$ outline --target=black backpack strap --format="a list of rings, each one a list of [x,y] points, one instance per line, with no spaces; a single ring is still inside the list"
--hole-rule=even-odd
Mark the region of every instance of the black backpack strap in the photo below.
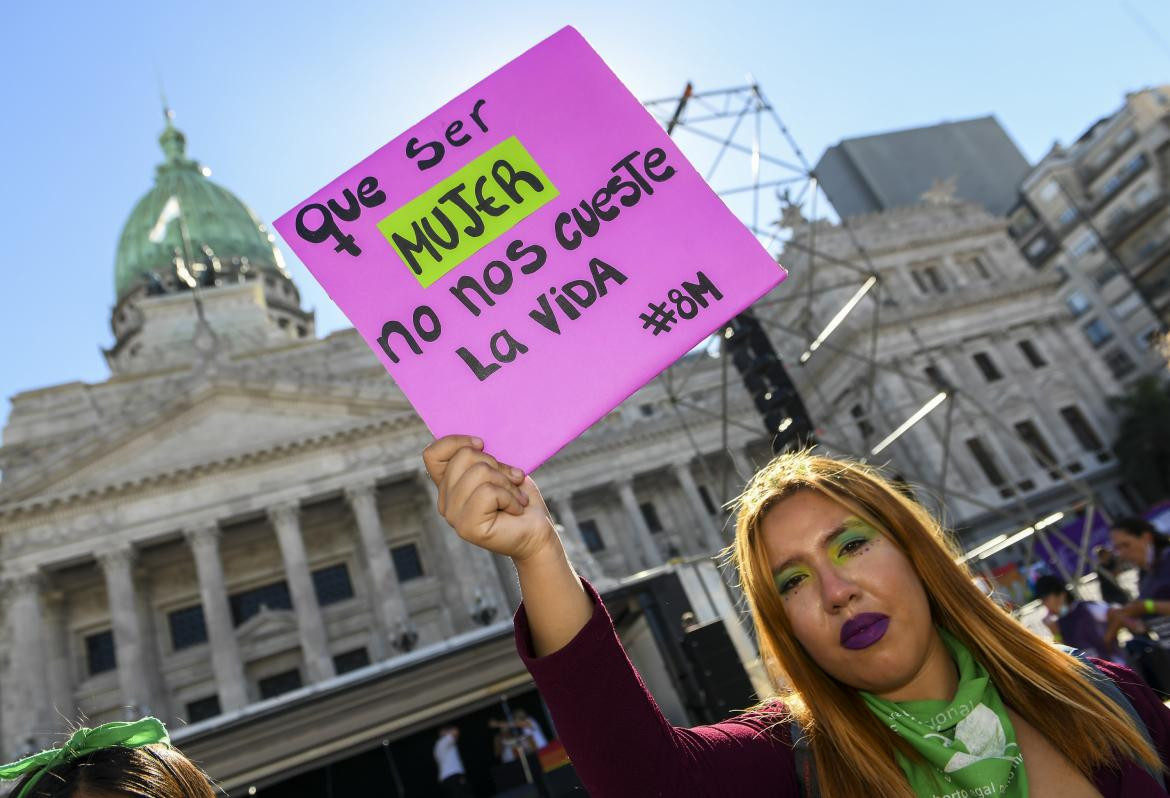
[[[1152,750],[1157,751],[1145,722],[1127,697],[1110,677],[1099,669],[1083,651],[1066,646],[1057,646],[1086,665],[1087,674],[1096,688],[1126,713],[1139,733]],[[1165,783],[1161,769],[1154,770],[1144,763],[1137,763],[1152,776],[1159,785],[1165,789]]]
[[[798,784],[802,798],[820,798],[819,785],[816,774],[815,760],[811,751],[808,738],[803,727],[794,717],[788,721],[791,742],[795,760]]]

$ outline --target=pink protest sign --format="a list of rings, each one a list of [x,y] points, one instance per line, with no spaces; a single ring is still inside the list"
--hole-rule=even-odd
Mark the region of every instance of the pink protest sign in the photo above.
[[[784,272],[719,199],[647,112],[575,30],[567,27],[534,47],[384,146],[276,221],[275,226],[353,323],[436,436],[454,433],[477,434],[500,459],[530,471],[783,278]]]

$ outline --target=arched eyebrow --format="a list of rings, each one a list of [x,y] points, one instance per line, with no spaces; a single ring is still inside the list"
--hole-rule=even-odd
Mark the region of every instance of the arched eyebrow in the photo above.
[[[819,549],[827,549],[830,542],[841,533],[851,528],[859,526],[870,526],[865,520],[855,516],[845,518],[842,523],[822,535],[817,542],[814,548]],[[797,556],[791,556],[779,565],[773,568],[771,572],[773,577],[795,563],[800,558]]]

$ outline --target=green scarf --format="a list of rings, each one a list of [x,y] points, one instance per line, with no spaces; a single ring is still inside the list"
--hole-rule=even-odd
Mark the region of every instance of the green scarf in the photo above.
[[[36,774],[16,798],[21,798],[30,792],[43,776],[52,769],[75,759],[101,749],[117,746],[132,748],[158,743],[170,746],[170,739],[164,726],[157,718],[147,717],[133,722],[120,722],[108,723],[95,728],[79,728],[62,747],[43,751],[12,763],[0,766],[0,780],[13,780],[22,778],[30,772]]]
[[[860,693],[871,710],[922,755],[928,766],[909,760],[898,752],[898,762],[916,795],[925,798],[948,798],[952,796],[1024,798],[1028,794],[1026,773],[1013,727],[999,694],[986,671],[974,658],[964,645],[943,629],[939,629],[942,639],[954,658],[959,672],[959,684],[953,699],[892,702],[865,692]]]

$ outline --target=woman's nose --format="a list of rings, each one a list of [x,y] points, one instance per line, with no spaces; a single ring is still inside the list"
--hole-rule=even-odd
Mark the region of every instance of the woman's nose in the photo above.
[[[823,602],[826,609],[833,611],[845,608],[859,596],[860,592],[855,582],[854,582],[835,568],[826,568],[821,575],[820,581]]]

